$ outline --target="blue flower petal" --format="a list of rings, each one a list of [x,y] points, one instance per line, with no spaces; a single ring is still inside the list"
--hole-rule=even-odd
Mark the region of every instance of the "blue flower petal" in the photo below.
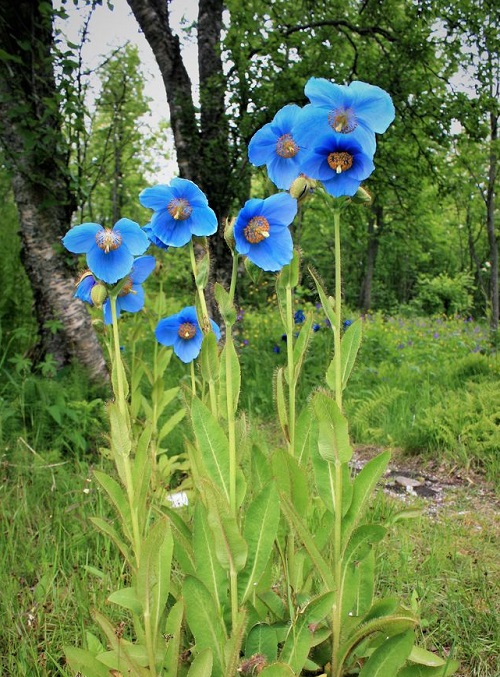
[[[214,211],[209,206],[194,206],[190,217],[188,220],[189,228],[191,233],[198,236],[211,235],[216,232],[218,227],[217,218]]]
[[[260,166],[266,163],[275,153],[277,140],[276,135],[273,131],[271,123],[268,123],[254,134],[248,145],[248,155],[250,162],[256,166]]]
[[[316,179],[322,181],[326,180],[331,177],[332,170],[327,163],[328,152],[321,152],[321,148],[310,152],[305,156],[301,166],[303,173],[312,179]]]
[[[286,190],[289,189],[293,181],[297,178],[301,171],[298,156],[291,158],[283,158],[275,154],[275,157],[268,163],[267,167],[268,175],[271,180],[277,187],[277,188]]]
[[[104,302],[103,307],[103,311],[104,323],[107,325],[112,324],[112,320],[111,305],[109,298]],[[119,317],[119,309],[117,306],[117,320]]]
[[[130,292],[123,296],[119,296],[117,299],[117,305],[122,311],[137,312],[143,308],[145,300],[144,290],[140,284],[133,284]]]
[[[347,87],[333,83],[323,78],[316,78],[312,77],[307,82],[304,90],[306,95],[314,106],[319,106],[333,108],[350,105],[351,99],[347,91]]]
[[[91,291],[97,282],[92,274],[86,274],[81,280],[78,284],[75,292],[74,297],[79,299],[88,304],[93,305],[93,302],[91,296]]]
[[[177,320],[177,314],[159,321],[155,330],[155,335],[158,342],[166,346],[173,346],[178,336],[178,331],[180,324]]]
[[[113,284],[127,275],[130,271],[132,267],[134,258],[126,246],[120,246],[117,250],[112,250],[107,253],[96,245],[91,248],[87,254],[87,265],[97,279],[101,280],[109,284]]]
[[[288,133],[291,133],[295,125],[301,121],[301,108],[296,104],[288,104],[277,112],[271,124],[279,130],[280,135]]]
[[[143,227],[143,231],[145,232],[149,239],[151,243],[155,246],[168,251],[168,245],[164,244],[160,239],[155,236],[151,228],[151,224],[148,224]]]
[[[190,241],[192,235],[188,224],[188,220],[182,221],[176,220],[171,216],[167,210],[154,213],[151,223],[152,233],[166,245],[176,247],[182,247]]]
[[[198,356],[201,350],[203,335],[200,329],[198,330],[195,336],[191,339],[186,340],[181,338],[178,336],[176,341],[173,346],[174,351],[181,361],[185,363],[189,363]]]
[[[122,245],[126,245],[132,255],[137,255],[143,254],[149,246],[149,239],[147,235],[139,225],[131,220],[126,218],[122,218],[113,226],[113,231],[119,232],[122,236],[123,240]]]
[[[268,198],[264,201],[264,205],[261,214],[267,218],[274,233],[276,227],[283,228],[287,227],[293,220],[297,213],[297,203],[296,199],[292,198],[289,193],[278,193]]]
[[[374,171],[375,167],[372,158],[362,153],[358,153],[354,158],[353,166],[349,171],[349,177],[357,180],[361,181],[367,178]]]
[[[78,254],[88,252],[96,243],[96,234],[103,229],[101,225],[94,223],[86,223],[81,225],[71,228],[62,239],[62,243],[68,251]]]
[[[361,181],[359,181],[350,177],[348,172],[344,172],[335,176],[335,173],[330,180],[323,181],[324,189],[330,194],[335,197],[348,196],[353,196],[356,192],[361,184]]]
[[[156,261],[155,257],[151,256],[142,256],[134,259],[133,267],[130,276],[133,282],[139,284],[143,283],[156,267]]]
[[[157,211],[166,208],[173,196],[171,188],[166,185],[161,184],[156,186],[147,188],[142,191],[139,196],[139,200],[142,205]]]
[[[293,257],[293,242],[289,229],[286,229],[274,234],[271,242],[271,237],[259,243],[250,247],[247,256],[254,264],[266,271],[273,272],[280,270],[283,266],[289,264]]]
[[[176,177],[172,180],[170,184],[172,191],[174,197],[186,199],[192,207],[208,207],[208,201],[202,190],[193,182],[189,180]]]
[[[377,133],[384,133],[394,119],[395,115],[395,109],[389,94],[379,87],[358,81],[354,81],[348,86],[352,96],[352,104],[355,109],[358,120],[363,122],[366,127]]]

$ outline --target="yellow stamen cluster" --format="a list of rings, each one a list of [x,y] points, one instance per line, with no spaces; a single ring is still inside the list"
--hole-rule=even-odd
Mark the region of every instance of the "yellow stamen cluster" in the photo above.
[[[256,244],[269,237],[269,224],[266,218],[262,216],[257,216],[252,218],[242,232],[249,243]]]
[[[352,167],[353,163],[353,156],[347,152],[344,151],[340,152],[336,152],[330,153],[327,159],[329,166],[339,174],[343,171],[346,171]]]
[[[103,250],[106,254],[112,251],[117,249],[121,246],[122,242],[122,237],[120,233],[111,229],[106,229],[99,230],[95,237],[96,243],[99,248]]]
[[[188,340],[191,339],[196,335],[197,329],[195,325],[189,322],[185,322],[180,325],[178,329],[178,336],[184,340]]]
[[[167,204],[167,209],[170,215],[176,220],[183,221],[190,217],[192,212],[192,208],[190,204],[187,199],[181,198],[174,198]]]
[[[277,155],[283,158],[288,159],[296,156],[299,151],[299,146],[295,142],[290,134],[285,134],[280,136],[276,144],[276,151]]]

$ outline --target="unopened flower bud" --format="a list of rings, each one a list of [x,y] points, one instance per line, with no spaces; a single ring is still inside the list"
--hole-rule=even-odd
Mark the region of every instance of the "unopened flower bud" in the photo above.
[[[292,183],[289,190],[290,195],[294,198],[299,202],[305,200],[309,196],[316,186],[317,182],[303,174],[300,174]]]
[[[234,225],[236,221],[235,217],[230,218],[228,217],[225,222],[224,231],[224,238],[229,248],[234,252],[235,247],[234,232]]]
[[[108,295],[107,287],[102,283],[98,283],[93,286],[91,293],[91,297],[92,301],[96,307],[101,308]]]
[[[363,204],[369,206],[373,201],[373,197],[367,189],[362,186],[360,186],[355,194],[352,198],[352,202],[356,204]]]

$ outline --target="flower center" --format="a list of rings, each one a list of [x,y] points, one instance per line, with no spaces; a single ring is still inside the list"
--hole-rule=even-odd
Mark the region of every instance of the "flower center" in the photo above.
[[[257,216],[252,218],[242,232],[249,243],[256,244],[269,237],[269,224],[266,218],[262,216]]]
[[[178,329],[178,336],[184,340],[189,340],[193,338],[196,334],[197,330],[196,326],[194,324],[189,322],[185,322],[180,325]]]
[[[173,198],[168,204],[167,209],[171,216],[176,220],[182,221],[189,218],[192,212],[192,208],[187,199],[181,198]]]
[[[122,287],[118,294],[119,298],[127,295],[131,292],[133,284],[133,280],[129,277]]]
[[[290,134],[285,134],[278,138],[276,145],[276,153],[281,157],[287,159],[296,156],[299,151],[299,147],[295,142]]]
[[[356,117],[352,108],[338,108],[329,112],[328,119],[329,125],[337,132],[345,134],[352,132],[358,125]]]
[[[353,156],[349,153],[344,151],[342,152],[336,152],[330,153],[327,159],[329,166],[339,174],[344,171],[346,171],[352,167],[353,163]]]
[[[110,251],[116,250],[121,246],[122,242],[122,237],[120,233],[111,229],[106,228],[98,231],[95,237],[96,242],[97,246],[103,250],[106,254]]]

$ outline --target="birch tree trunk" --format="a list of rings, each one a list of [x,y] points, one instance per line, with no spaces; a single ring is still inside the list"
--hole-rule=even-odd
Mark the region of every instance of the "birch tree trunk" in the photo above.
[[[0,41],[3,51],[0,60],[0,139],[12,177],[14,196],[18,208],[22,245],[22,259],[33,290],[34,300],[33,312],[38,321],[39,339],[34,354],[37,361],[50,354],[59,368],[75,359],[86,367],[92,378],[105,378],[106,368],[101,349],[84,305],[73,300],[75,272],[66,262],[59,240],[69,228],[74,204],[70,188],[66,149],[61,131],[56,87],[54,78],[52,50],[52,13],[47,11],[48,3],[41,3],[36,0],[19,0],[15,3],[2,3],[0,10]]]

